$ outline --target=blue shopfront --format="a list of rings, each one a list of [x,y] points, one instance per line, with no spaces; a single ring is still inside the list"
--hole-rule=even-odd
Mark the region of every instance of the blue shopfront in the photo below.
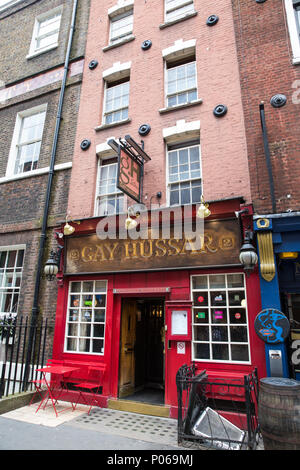
[[[256,233],[259,263],[262,309],[262,318],[268,318],[269,323],[265,323],[261,330],[265,336],[265,344],[266,364],[268,376],[290,377],[300,381],[300,211],[279,214],[259,215],[254,216],[254,229]],[[272,327],[282,336],[280,340],[270,333]]]

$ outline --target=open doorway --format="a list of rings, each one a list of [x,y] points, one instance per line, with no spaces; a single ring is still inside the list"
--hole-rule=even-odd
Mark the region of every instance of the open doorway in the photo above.
[[[133,299],[123,299],[122,305],[121,326],[120,355],[119,386],[119,398],[154,404],[164,404],[164,334],[165,330],[164,323],[164,299],[145,299],[141,298]]]

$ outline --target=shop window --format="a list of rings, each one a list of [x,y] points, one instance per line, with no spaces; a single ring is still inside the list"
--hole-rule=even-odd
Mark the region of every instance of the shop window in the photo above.
[[[194,5],[193,0],[165,0],[165,20],[166,22],[170,22],[175,21],[186,16],[194,12]]]
[[[106,163],[99,158],[98,179],[97,187],[96,216],[106,216],[116,214],[123,212],[124,206],[124,194],[118,189],[116,185],[117,181],[117,163],[104,164]]]
[[[206,275],[192,276],[191,281],[191,292],[193,303],[193,321],[192,325],[193,333],[193,360],[198,361],[236,362],[247,363],[250,361],[249,350],[249,345],[245,280],[243,274],[216,274],[212,275]]]
[[[40,152],[46,112],[46,104],[38,107],[18,113],[16,120],[15,128],[10,152],[6,176],[10,176],[35,170],[37,168]]]
[[[62,11],[61,7],[41,15],[36,18],[30,48],[29,54],[27,57],[29,58],[34,55],[42,53],[57,47],[58,43],[59,34],[61,21]]]
[[[125,78],[121,83],[109,82],[106,83],[105,97],[104,114],[104,124],[111,124],[122,121],[128,119],[129,95],[129,78]]]
[[[110,22],[110,44],[115,44],[124,41],[130,37],[131,37],[133,29],[133,10],[130,10],[116,16],[111,17]]]
[[[197,82],[196,65],[195,56],[182,60],[184,61],[178,63],[166,62],[166,103],[167,108],[191,103],[197,100]]]
[[[84,354],[104,354],[105,323],[106,315],[107,281],[73,281],[70,284],[65,339],[65,351]]]
[[[20,247],[0,248],[0,317],[15,316],[17,313],[20,291],[22,276],[24,255],[25,251],[24,246]]]
[[[202,193],[201,184],[202,186],[201,177],[200,146],[199,143],[195,145],[176,146],[168,146],[168,184],[169,206],[191,204],[200,202]]]

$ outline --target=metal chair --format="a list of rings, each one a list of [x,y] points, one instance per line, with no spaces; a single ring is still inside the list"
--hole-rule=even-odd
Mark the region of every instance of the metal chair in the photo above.
[[[98,399],[97,395],[100,389],[103,384],[102,380],[103,372],[104,372],[102,368],[95,367],[89,366],[88,369],[87,381],[84,381],[73,385],[79,390],[78,398],[74,409],[75,409],[81,398],[85,404],[90,406],[88,413],[89,415],[94,402],[97,406],[101,406]],[[90,400],[87,400],[86,395],[87,393],[91,394],[92,400],[92,405]]]

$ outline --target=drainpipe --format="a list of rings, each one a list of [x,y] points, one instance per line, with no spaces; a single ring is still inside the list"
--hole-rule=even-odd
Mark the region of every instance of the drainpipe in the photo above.
[[[270,154],[266,124],[265,119],[264,104],[262,101],[259,106],[260,110],[260,115],[264,147],[265,155],[267,167],[269,178],[270,192],[271,196],[272,208],[272,213],[276,213],[277,212],[274,188],[274,184],[272,170]]]
[[[43,217],[41,233],[36,276],[30,329],[29,333],[28,346],[25,366],[23,387],[25,391],[28,380],[29,372],[29,367],[31,360],[34,335],[34,326],[38,317],[39,309],[38,305],[40,289],[40,282],[42,273],[44,252],[46,239],[47,225],[53,178],[56,155],[57,144],[62,116],[62,110],[69,66],[70,55],[75,27],[78,0],[74,0],[71,23],[64,66],[64,71],[60,93],[57,113],[55,130],[52,147],[50,165],[45,203]]]

